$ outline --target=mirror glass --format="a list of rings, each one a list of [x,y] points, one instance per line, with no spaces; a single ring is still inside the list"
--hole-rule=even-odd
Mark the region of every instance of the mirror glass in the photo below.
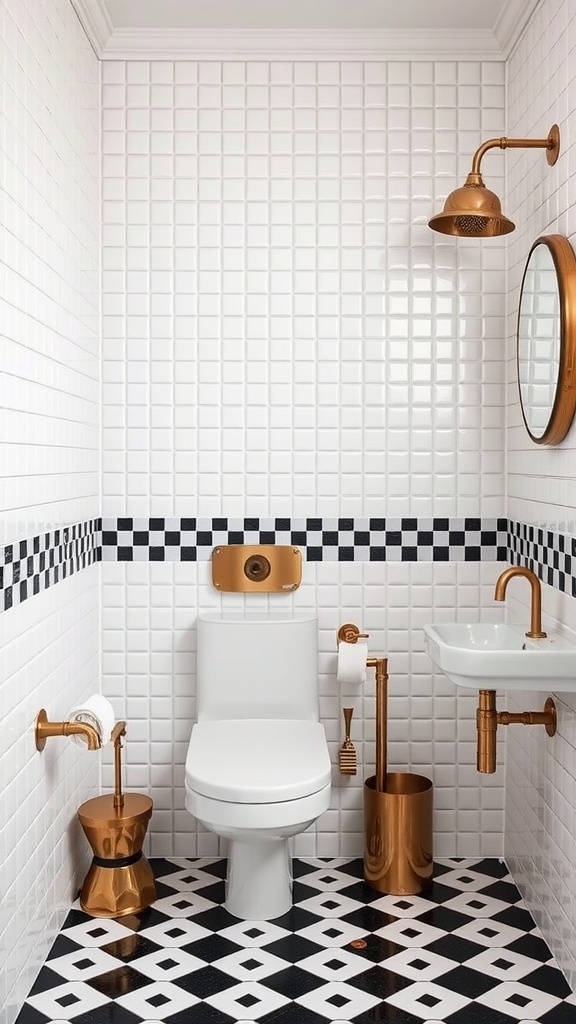
[[[574,325],[574,304],[576,300],[576,260],[568,240],[559,235],[541,236],[532,247],[525,267],[520,296],[517,336],[517,363],[519,392],[523,417],[528,432],[533,441],[540,444],[557,444],[563,439],[573,418],[576,398],[573,387],[575,338]]]

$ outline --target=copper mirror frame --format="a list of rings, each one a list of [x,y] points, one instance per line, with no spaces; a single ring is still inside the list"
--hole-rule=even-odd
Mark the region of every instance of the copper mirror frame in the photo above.
[[[567,238],[555,234],[540,236],[534,243],[527,258],[520,293],[517,332],[517,377],[521,410],[528,434],[536,444],[557,445],[564,439],[571,425],[576,408],[576,256]]]

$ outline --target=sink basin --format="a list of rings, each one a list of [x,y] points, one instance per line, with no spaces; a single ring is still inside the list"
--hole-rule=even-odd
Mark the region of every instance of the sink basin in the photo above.
[[[443,623],[424,625],[425,649],[436,666],[456,685],[474,689],[576,692],[576,644],[557,634],[550,634],[547,638],[533,639],[527,638],[520,627],[501,624],[477,623]]]

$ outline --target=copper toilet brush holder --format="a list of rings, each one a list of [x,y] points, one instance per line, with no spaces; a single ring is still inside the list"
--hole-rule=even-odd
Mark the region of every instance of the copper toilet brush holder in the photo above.
[[[430,889],[432,883],[433,863],[433,782],[426,777],[410,772],[387,772],[387,658],[368,658],[365,665],[375,669],[376,695],[376,742],[375,775],[366,779],[364,785],[364,880],[370,886],[385,894],[398,895],[413,895]],[[361,634],[357,626],[347,624],[338,631],[338,642],[355,643]]]
[[[387,772],[387,658],[375,658],[366,662],[376,669],[376,775],[366,779],[364,786],[364,878],[368,885],[386,894],[411,895],[426,891],[431,887],[433,867],[433,784],[431,780],[413,772]]]
[[[115,756],[115,793],[94,798],[82,804],[78,810],[78,817],[93,851],[93,860],[82,886],[80,894],[80,905],[87,914],[95,917],[114,918],[136,913],[148,907],[156,898],[156,888],[151,866],[141,851],[154,803],[150,797],[136,793],[123,794],[121,783],[121,740],[126,731],[125,722],[118,722],[111,734]]]

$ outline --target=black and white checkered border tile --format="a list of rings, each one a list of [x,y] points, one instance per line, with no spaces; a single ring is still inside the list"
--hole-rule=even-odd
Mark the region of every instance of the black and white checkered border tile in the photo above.
[[[513,521],[509,521],[508,530],[508,560],[514,565],[525,565],[534,571],[542,581],[563,592],[576,597],[576,538],[539,527]]]
[[[0,611],[6,611],[94,563],[101,560],[101,537],[102,521],[98,518],[39,534],[33,537],[0,547]]]
[[[120,518],[103,520],[103,561],[208,561],[214,546],[237,544],[273,544],[298,545],[307,561],[493,561],[506,559],[507,519],[398,518],[394,519],[251,518],[239,519],[152,518],[146,519]]]
[[[214,546],[230,544],[294,544],[301,549],[306,561],[389,561],[400,562],[507,561],[530,566],[545,583],[576,597],[576,537],[501,518],[497,519],[403,518],[360,518],[356,519],[288,518],[139,518],[120,517],[111,519],[95,519],[63,527],[0,548],[0,611],[5,611],[97,561],[209,561]]]
[[[115,919],[91,919],[75,903],[17,1019],[17,1024],[51,1024],[65,1020],[75,1024],[302,1024],[425,1024],[572,1024],[576,1017],[576,999],[525,906],[504,862],[495,858],[445,859],[435,863],[432,889],[419,895],[386,895],[364,884],[361,859],[294,860],[294,904],[288,913],[272,921],[240,921],[223,908],[226,862],[219,859],[152,858],[158,899],[147,911]]]

